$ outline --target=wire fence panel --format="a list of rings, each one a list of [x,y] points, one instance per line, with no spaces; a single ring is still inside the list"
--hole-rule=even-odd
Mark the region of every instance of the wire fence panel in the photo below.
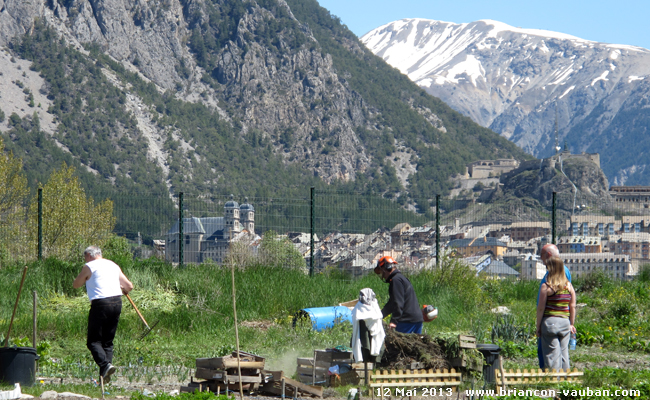
[[[584,196],[575,191],[544,195],[538,200],[510,198],[481,202],[479,196],[465,200],[451,200],[433,196],[439,206],[424,211],[411,209],[395,200],[374,195],[306,189],[302,198],[282,198],[209,196],[187,193],[177,197],[152,193],[131,193],[120,196],[89,192],[90,205],[76,211],[74,204],[54,199],[55,195],[44,193],[41,221],[41,256],[69,257],[80,254],[85,246],[105,242],[108,232],[128,239],[137,258],[157,257],[181,265],[189,263],[234,263],[239,266],[272,265],[300,268],[311,274],[334,268],[354,277],[369,273],[380,257],[389,255],[395,258],[403,269],[421,269],[439,266],[439,255],[457,257],[476,267],[477,272],[491,276],[533,278],[544,272],[535,256],[545,243],[557,243],[566,263],[580,276],[598,269],[623,280],[633,276],[650,258],[650,191],[639,187],[619,187],[609,196],[601,198]],[[38,216],[32,204],[22,213],[14,213],[0,221],[0,260],[3,264],[34,260],[39,256]],[[92,221],[103,220],[104,225]]]

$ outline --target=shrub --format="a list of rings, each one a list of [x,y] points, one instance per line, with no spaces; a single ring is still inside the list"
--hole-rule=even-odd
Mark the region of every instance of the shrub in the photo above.
[[[576,279],[574,286],[578,292],[589,292],[593,291],[597,289],[606,288],[611,285],[611,280],[603,271],[599,270],[586,275],[584,278]]]

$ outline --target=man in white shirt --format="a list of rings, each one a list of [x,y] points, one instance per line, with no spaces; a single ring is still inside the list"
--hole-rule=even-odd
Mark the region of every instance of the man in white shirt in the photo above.
[[[133,289],[133,285],[123,273],[119,266],[112,261],[103,258],[100,247],[91,246],[84,250],[85,264],[73,283],[73,288],[79,288],[85,285],[91,305],[88,321],[87,346],[100,369],[100,375],[106,383],[110,382],[111,375],[117,370],[112,364],[113,354],[113,342],[118,324],[122,306],[121,298],[122,294],[127,294]]]

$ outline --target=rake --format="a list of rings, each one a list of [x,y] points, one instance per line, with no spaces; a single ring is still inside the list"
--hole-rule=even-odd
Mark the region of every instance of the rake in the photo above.
[[[154,323],[151,327],[149,325],[138,309],[129,295],[130,294],[125,294],[127,298],[133,307],[144,324],[147,330],[141,335],[140,340],[141,340],[148,335],[159,322],[159,320]]]

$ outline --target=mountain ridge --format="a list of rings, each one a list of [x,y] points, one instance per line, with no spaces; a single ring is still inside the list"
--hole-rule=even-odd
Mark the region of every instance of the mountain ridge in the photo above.
[[[650,177],[646,171],[646,162],[637,154],[610,150],[616,140],[625,142],[626,131],[636,131],[637,145],[644,150],[650,149],[650,140],[643,138],[642,132],[647,132],[648,112],[630,99],[645,97],[650,69],[650,51],[636,46],[599,43],[555,32],[515,28],[496,21],[485,20],[462,24],[420,19],[406,19],[383,25],[360,38],[372,51],[399,69],[431,94],[440,98],[465,115],[508,138],[536,157],[546,157],[554,153],[556,106],[557,110],[559,146],[566,140],[573,152],[601,153],[603,169],[614,184],[649,184]],[[619,118],[627,114],[634,114],[633,118]]]

